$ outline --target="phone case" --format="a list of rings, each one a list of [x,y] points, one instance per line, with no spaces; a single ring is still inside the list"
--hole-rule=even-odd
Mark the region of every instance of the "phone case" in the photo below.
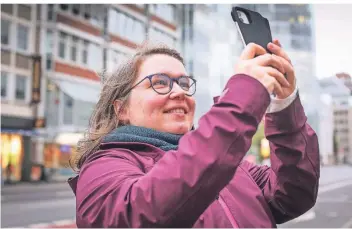
[[[232,19],[237,25],[243,41],[246,45],[252,42],[261,46],[269,52],[267,48],[267,44],[272,41],[272,37],[269,22],[267,19],[257,12],[249,10],[244,8],[238,7],[233,7],[231,13]],[[237,14],[237,10],[244,12],[249,20],[249,24],[243,23],[240,19]]]

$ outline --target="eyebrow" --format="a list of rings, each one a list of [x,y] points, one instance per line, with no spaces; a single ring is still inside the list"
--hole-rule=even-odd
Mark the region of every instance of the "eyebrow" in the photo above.
[[[173,78],[176,78],[182,76],[188,76],[186,77],[195,78],[191,75],[183,74],[174,74],[174,73],[167,71],[163,71],[165,72],[159,72],[151,74],[149,75],[158,74],[164,74],[169,76]]]

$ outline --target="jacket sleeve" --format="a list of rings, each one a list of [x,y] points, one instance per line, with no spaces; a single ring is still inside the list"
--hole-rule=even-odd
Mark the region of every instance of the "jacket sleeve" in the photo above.
[[[318,140],[316,134],[313,130],[307,123],[307,119],[298,96],[290,106],[280,112],[267,114],[265,118],[265,133],[270,145],[271,156],[270,154],[271,167],[254,165],[249,163],[245,163],[249,172],[258,185],[261,189],[269,205],[277,224],[279,224],[295,218],[304,213],[314,206],[317,196],[320,173],[319,153]]]
[[[106,156],[87,162],[81,170],[76,191],[76,218],[78,227],[191,227],[208,206],[213,202],[218,192],[226,186],[232,178],[237,168],[250,146],[252,137],[270,102],[269,94],[259,82],[251,77],[244,75],[237,75],[230,78],[220,100],[200,119],[198,128],[186,134],[180,139],[178,151],[168,151],[155,165],[148,173],[144,173],[141,166],[124,156],[115,157],[111,156]],[[127,150],[115,149],[121,151],[122,155]]]

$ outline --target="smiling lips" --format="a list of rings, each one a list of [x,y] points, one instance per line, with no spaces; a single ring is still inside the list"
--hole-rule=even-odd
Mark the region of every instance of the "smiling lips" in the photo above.
[[[171,106],[164,111],[164,113],[175,114],[183,115],[188,114],[189,109],[188,109],[187,105],[178,104],[180,105]]]
[[[186,114],[187,113],[185,109],[181,108],[174,108],[176,109],[172,109],[166,112],[167,113],[173,113],[182,114]]]

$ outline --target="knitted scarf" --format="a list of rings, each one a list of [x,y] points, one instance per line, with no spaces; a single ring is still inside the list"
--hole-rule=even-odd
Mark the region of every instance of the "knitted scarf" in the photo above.
[[[180,139],[183,135],[180,135],[163,132],[157,131],[153,129],[137,126],[129,125],[125,125],[127,126],[122,126],[115,129],[103,138],[103,143],[112,142],[132,142],[147,143],[157,147],[165,151],[172,150],[176,150],[178,147],[178,143]]]

